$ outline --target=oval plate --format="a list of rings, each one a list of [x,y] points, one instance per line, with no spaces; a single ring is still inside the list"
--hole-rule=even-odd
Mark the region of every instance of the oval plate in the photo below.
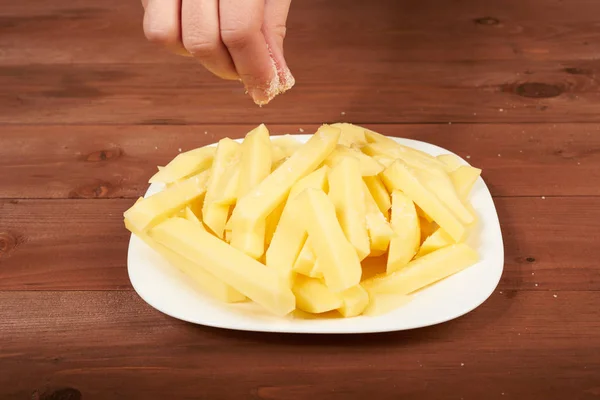
[[[141,298],[156,309],[172,317],[193,323],[222,328],[251,331],[324,334],[371,333],[404,330],[428,326],[451,320],[468,313],[483,303],[493,292],[501,278],[504,262],[503,242],[497,213],[490,192],[480,177],[473,187],[470,199],[479,219],[478,227],[471,232],[468,243],[478,251],[481,259],[478,263],[415,294],[411,302],[387,314],[374,317],[360,316],[352,318],[320,318],[308,319],[289,316],[283,318],[270,315],[252,302],[233,304],[222,303],[194,289],[179,270],[172,267],[140,239],[132,235],[128,250],[128,272],[131,283]],[[410,139],[392,138],[399,143],[428,153],[434,156],[451,152],[437,146]],[[164,189],[162,185],[151,184],[145,197]],[[300,142],[306,142],[311,135],[294,135]]]

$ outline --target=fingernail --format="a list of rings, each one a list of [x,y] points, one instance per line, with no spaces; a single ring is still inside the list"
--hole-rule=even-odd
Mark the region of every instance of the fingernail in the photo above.
[[[255,103],[256,104],[260,106],[267,104],[272,98],[267,93],[264,89],[259,88],[255,88],[248,91],[250,95]]]
[[[295,79],[292,74],[288,67],[286,66],[283,70],[281,74],[280,81],[281,81],[280,88],[280,93],[283,93],[287,91],[292,88],[295,84]]]
[[[263,86],[259,86],[252,88],[249,92],[255,103],[261,106],[268,103],[275,97],[282,92],[283,85],[280,79],[280,77],[273,59],[271,59],[273,66],[272,71],[273,71],[271,80]]]

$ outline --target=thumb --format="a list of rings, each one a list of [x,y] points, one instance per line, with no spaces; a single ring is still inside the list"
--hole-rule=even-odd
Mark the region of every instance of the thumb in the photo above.
[[[281,92],[287,91],[295,84],[295,80],[288,67],[284,57],[283,44],[286,34],[286,23],[291,0],[265,0],[264,17],[262,31],[269,49],[272,58],[276,65],[281,84]]]

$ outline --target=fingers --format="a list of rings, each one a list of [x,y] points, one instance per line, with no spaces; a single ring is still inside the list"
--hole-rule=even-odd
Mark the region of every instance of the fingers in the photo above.
[[[232,59],[227,49],[221,40],[220,34],[219,9],[218,0],[183,0],[181,13],[182,33],[182,39],[183,45],[188,52],[202,63],[204,67],[221,78],[235,80],[239,79]]]
[[[141,0],[144,10],[144,32],[149,41],[163,45],[172,51],[184,55],[193,55],[210,71],[220,77],[227,79],[241,79],[255,102],[259,104],[265,104],[278,94],[292,87],[295,81],[287,66],[283,53],[283,41],[285,37],[285,25],[291,0]]]
[[[180,0],[144,0],[145,11],[143,23],[143,27],[146,38],[151,42],[159,44],[176,53],[184,55],[187,54],[181,43],[180,20]]]
[[[272,56],[276,64],[282,86],[282,91],[287,91],[294,85],[295,81],[288,67],[284,57],[283,43],[286,33],[286,23],[291,0],[265,0],[264,19],[262,29],[265,39],[271,50]]]
[[[274,61],[271,57],[265,38],[261,30],[264,16],[264,0],[220,0],[219,11],[221,24],[220,29],[221,37],[233,60],[236,69],[256,104],[266,104],[280,92],[280,81]]]

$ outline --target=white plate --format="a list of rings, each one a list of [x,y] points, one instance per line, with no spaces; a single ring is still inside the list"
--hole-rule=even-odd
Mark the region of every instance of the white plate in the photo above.
[[[481,177],[472,189],[471,202],[478,215],[479,221],[477,231],[472,232],[468,242],[478,250],[481,258],[478,263],[416,294],[411,302],[386,315],[371,317],[362,316],[351,318],[315,319],[283,318],[270,315],[254,303],[226,304],[219,302],[193,289],[187,282],[182,273],[169,265],[140,239],[132,235],[128,251],[128,272],[132,285],[141,298],[153,307],[169,316],[193,323],[222,328],[253,331],[301,333],[363,333],[405,330],[437,324],[462,316],[479,306],[492,294],[500,279],[503,269],[504,259],[503,244],[497,213],[490,193]],[[436,156],[450,152],[434,145],[414,140],[393,138],[397,142]],[[162,190],[162,186],[154,184],[149,187],[146,197]],[[295,135],[299,141],[305,142],[311,135]]]

